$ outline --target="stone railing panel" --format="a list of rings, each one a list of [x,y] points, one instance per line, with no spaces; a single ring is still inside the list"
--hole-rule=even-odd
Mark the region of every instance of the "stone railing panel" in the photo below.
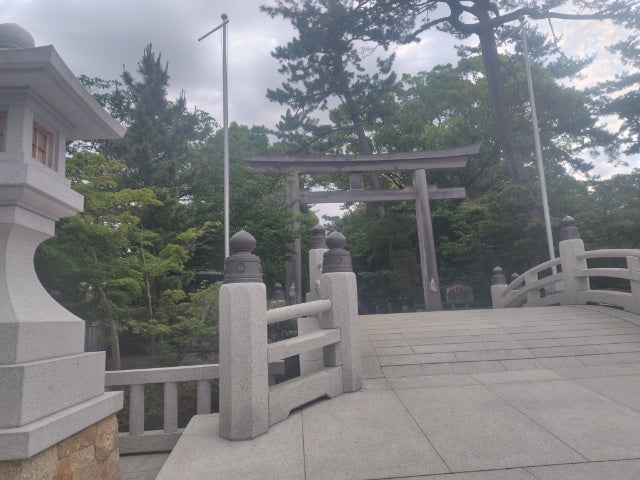
[[[211,381],[218,378],[219,370],[219,365],[215,364],[204,365],[113,371],[105,372],[105,383],[108,388],[123,386],[129,386],[129,432],[120,432],[120,449],[123,454],[170,451],[177,442],[182,432],[178,427],[178,409],[179,405],[178,390],[179,383],[193,381],[197,382],[197,414],[211,414]],[[145,413],[145,387],[149,384],[164,384],[163,430],[156,430],[146,431],[144,423]]]

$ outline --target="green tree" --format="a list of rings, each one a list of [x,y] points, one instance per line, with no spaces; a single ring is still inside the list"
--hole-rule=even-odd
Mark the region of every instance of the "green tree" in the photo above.
[[[394,55],[376,59],[377,72],[371,75],[365,71],[363,55],[370,56],[380,44],[386,51],[394,37],[399,23],[408,28],[407,20],[397,17],[391,12],[373,10],[364,2],[333,0],[317,0],[301,2],[294,0],[278,0],[275,7],[264,6],[260,8],[272,17],[280,16],[291,22],[298,35],[285,46],[277,47],[272,54],[281,64],[280,73],[286,76],[286,80],[280,88],[268,91],[267,95],[271,100],[290,107],[279,126],[281,134],[294,131],[298,140],[301,126],[309,130],[312,135],[311,142],[327,138],[328,129],[309,118],[315,111],[328,109],[330,103],[336,101],[341,104],[350,123],[349,129],[355,133],[357,141],[355,151],[365,154],[371,154],[371,147],[366,134],[366,117],[377,116],[384,107],[384,99],[396,77],[390,72]]]

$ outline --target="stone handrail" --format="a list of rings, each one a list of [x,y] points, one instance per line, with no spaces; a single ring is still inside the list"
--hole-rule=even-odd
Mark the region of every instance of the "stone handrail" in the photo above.
[[[603,249],[601,250],[587,251],[576,256],[580,259],[584,260],[600,258],[621,258],[626,260],[627,268],[597,268],[575,269],[573,274],[579,278],[587,279],[594,277],[605,277],[629,280],[630,286],[630,292],[588,289],[579,293],[579,299],[581,303],[597,303],[613,305],[634,313],[640,314],[640,250],[624,249]]]
[[[640,249],[605,249],[586,251],[574,221],[571,217],[565,217],[559,246],[560,257],[541,264],[520,275],[513,274],[517,277],[508,285],[501,267],[495,267],[491,290],[494,309],[521,306],[566,305],[583,305],[588,303],[612,305],[630,312],[640,314]],[[589,280],[593,277],[605,277],[629,280],[629,291],[623,291],[592,289]],[[626,268],[589,268],[586,260],[603,258],[618,259],[626,259]],[[561,273],[555,273],[539,279],[539,273],[561,265]]]
[[[323,299],[305,303],[286,306],[268,310],[267,315],[267,324],[273,324],[288,320],[297,319],[301,317],[315,317],[331,309],[331,300]]]
[[[184,429],[178,429],[178,382],[197,381],[197,414],[211,414],[211,380],[219,378],[219,364],[214,364],[203,365],[127,370],[105,372],[105,387],[130,386],[129,407],[129,432],[120,432],[120,450],[121,454],[170,451],[175,445]],[[163,430],[145,431],[144,426],[145,400],[144,395],[145,384],[164,384],[164,403]]]
[[[553,274],[542,277],[539,275],[545,272],[560,264],[560,259],[554,259],[538,265],[528,270],[524,273],[520,275],[514,275],[514,279],[504,289],[500,288],[493,288],[497,285],[492,286],[492,296],[494,308],[507,308],[527,305],[528,306],[544,306],[551,305],[558,302],[557,297],[556,284],[562,280],[561,274]],[[497,284],[501,287],[503,284]]]

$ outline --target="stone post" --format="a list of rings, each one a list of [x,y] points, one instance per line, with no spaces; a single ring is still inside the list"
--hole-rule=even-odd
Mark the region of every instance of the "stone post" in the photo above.
[[[285,301],[285,296],[282,284],[278,282],[276,282],[273,287],[272,292],[272,301],[280,303],[284,305]]]
[[[541,300],[541,294],[540,289],[529,289],[526,293],[526,303],[528,307],[533,307],[540,306]],[[524,274],[525,279],[524,284],[525,287],[532,285],[539,280],[538,273],[533,273],[529,272]]]
[[[358,320],[358,306],[356,277],[352,270],[350,253],[344,249],[346,245],[346,239],[340,232],[333,232],[326,238],[326,244],[330,249],[323,254],[323,268],[320,283],[321,298],[330,300],[332,304],[332,309],[319,315],[319,323],[321,328],[341,328],[341,342],[324,348],[324,360],[325,366],[342,366],[343,392],[351,392],[359,390],[362,386],[360,343]]]
[[[320,280],[322,272],[323,255],[327,250],[325,233],[325,229],[320,224],[313,228],[313,233],[309,253],[309,271],[310,289],[306,296],[307,302],[321,299],[320,284]],[[323,354],[322,349],[308,351],[300,354],[300,374],[303,376],[318,371],[323,368]],[[318,320],[316,317],[303,317],[298,319],[298,335],[302,335],[319,329]]]
[[[492,301],[492,305],[494,309],[499,308],[504,308],[506,300],[503,294],[507,291],[507,287],[506,278],[504,272],[502,268],[497,266],[493,269],[492,278],[491,293]]]
[[[223,439],[238,440],[255,438],[268,430],[269,423],[268,402],[267,327],[266,287],[262,280],[261,259],[252,253],[256,245],[255,237],[244,231],[239,231],[230,240],[231,255],[225,261],[224,283],[220,291],[219,340],[220,358],[219,401],[219,434]]]
[[[512,282],[514,281],[521,275],[515,272],[511,274],[510,281]],[[519,290],[521,287],[522,289],[523,284],[519,284],[513,287],[514,290]]]
[[[589,290],[590,286],[588,277],[575,277],[574,270],[587,268],[587,263],[586,259],[577,259],[576,255],[585,251],[583,242],[580,237],[578,229],[575,224],[575,219],[569,216],[562,218],[559,247],[562,270],[562,277],[564,286],[562,304],[567,305],[576,305],[585,304],[585,300],[581,292]]]
[[[640,257],[628,256],[627,259],[627,267],[631,273],[630,287],[633,298],[633,304],[627,309],[630,311],[637,314],[640,314]]]

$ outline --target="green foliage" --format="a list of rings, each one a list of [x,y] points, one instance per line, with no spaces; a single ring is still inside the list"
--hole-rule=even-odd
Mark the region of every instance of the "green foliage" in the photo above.
[[[640,248],[640,169],[635,169],[629,174],[623,174],[614,176],[610,179],[589,182],[587,201],[580,205],[580,212],[576,218],[580,218],[579,227],[583,238],[587,246],[596,245],[601,248]]]
[[[616,115],[622,122],[618,132],[626,149],[626,153],[636,155],[640,153],[640,22],[638,18],[640,14],[640,6],[636,5],[633,16],[624,17],[622,21],[626,26],[633,29],[629,38],[610,47],[611,51],[619,56],[629,70],[618,76],[613,80],[604,83],[591,90],[596,106],[602,115]]]

